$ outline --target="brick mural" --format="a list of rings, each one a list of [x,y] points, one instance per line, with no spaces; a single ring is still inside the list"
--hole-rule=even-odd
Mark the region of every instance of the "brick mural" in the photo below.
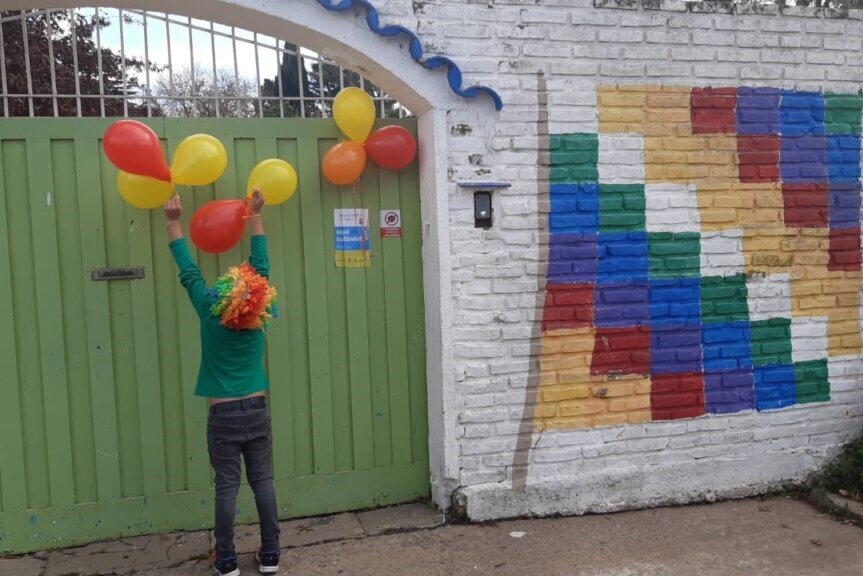
[[[555,134],[551,139],[549,250],[540,361],[541,381],[535,418],[538,429],[587,428],[775,409],[830,400],[827,360],[860,353],[860,247],[861,96],[759,87],[675,87],[635,85],[597,87],[598,133]]]

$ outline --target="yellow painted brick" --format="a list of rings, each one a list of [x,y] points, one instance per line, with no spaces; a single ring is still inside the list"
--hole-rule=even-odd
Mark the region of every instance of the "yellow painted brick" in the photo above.
[[[631,411],[626,413],[627,423],[632,424],[636,424],[648,422],[652,421],[652,415],[650,410],[642,410],[638,411]]]
[[[593,427],[599,427],[618,426],[628,423],[627,414],[622,413],[620,414],[606,414],[592,418]]]
[[[859,294],[838,294],[836,296],[837,306],[841,308],[846,308],[859,306],[860,302],[860,298]]]
[[[557,404],[552,403],[550,404],[537,404],[534,409],[534,418],[550,418],[555,416],[557,411]]]
[[[667,171],[668,175],[672,182],[690,183],[689,182],[697,179],[706,177],[710,175],[710,170],[708,166],[702,165],[683,165],[681,166],[669,166]]]
[[[587,398],[589,395],[589,388],[585,385],[578,386],[576,385],[571,385],[567,386],[558,386],[540,389],[540,402],[545,403],[564,401]]]
[[[635,388],[635,394],[641,395],[646,394],[650,394],[651,390],[651,382],[649,378],[640,378],[636,381]]]
[[[665,150],[663,151],[652,151],[648,154],[650,163],[655,164],[674,164],[683,165],[687,163],[686,154],[679,151],[669,151]]]
[[[611,412],[634,411],[648,409],[650,408],[650,397],[646,395],[636,396],[630,398],[626,398],[611,400],[608,405],[610,413]]]
[[[647,101],[645,94],[636,92],[626,92],[615,89],[605,91],[600,91],[598,95],[597,100],[600,106],[606,108],[622,107],[625,108],[643,108]]]
[[[799,310],[801,315],[809,316],[821,312],[825,312],[836,306],[836,300],[835,296],[816,295],[808,296],[801,296],[795,297],[793,294],[792,299],[793,310]]]
[[[649,108],[684,108],[689,115],[690,103],[690,95],[688,90],[679,92],[670,92],[648,93],[646,100],[646,106]]]
[[[820,267],[826,266],[829,261],[829,254],[825,252],[820,253],[816,252],[803,253],[801,252],[792,252],[792,262],[795,267],[803,268],[811,266]]]
[[[594,426],[592,419],[586,418],[566,418],[556,417],[547,419],[544,422],[544,428],[547,430],[572,429],[576,429],[593,428]]]
[[[606,403],[596,399],[590,399],[586,400],[561,402],[557,404],[557,416],[561,417],[574,416],[584,416],[600,414],[606,411]]]
[[[723,191],[723,192],[715,195],[712,199],[712,206],[718,208],[726,208],[751,209],[754,205],[754,198],[744,196],[738,193]]]
[[[647,123],[675,124],[682,125],[690,123],[690,112],[688,108],[683,109],[679,108],[647,108],[645,118]]]
[[[697,139],[681,137],[673,137],[669,136],[665,137],[649,136],[644,138],[645,144],[645,150],[656,151],[696,151],[704,149],[703,141]]]
[[[608,122],[613,123],[638,124],[643,123],[643,111],[636,108],[606,108],[604,107],[600,109],[600,123]]]
[[[597,381],[599,377],[590,375],[590,357],[585,356],[580,359],[580,365],[574,369],[560,371],[558,374],[558,380],[561,385],[585,385]]]
[[[842,336],[852,334],[859,334],[859,318],[848,318],[844,316],[835,320],[830,320],[828,324],[828,336]]]
[[[634,395],[635,385],[630,381],[612,381],[608,381],[590,388],[591,395],[597,398],[609,398]]]
[[[812,251],[827,249],[827,247],[822,241],[817,238],[797,237],[782,240],[780,246],[783,251],[795,252]]]

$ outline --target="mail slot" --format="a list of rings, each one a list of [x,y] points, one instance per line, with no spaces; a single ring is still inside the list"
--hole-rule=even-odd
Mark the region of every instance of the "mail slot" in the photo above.
[[[104,268],[91,270],[91,281],[97,281],[132,280],[143,279],[145,275],[143,266],[132,266],[134,267]]]

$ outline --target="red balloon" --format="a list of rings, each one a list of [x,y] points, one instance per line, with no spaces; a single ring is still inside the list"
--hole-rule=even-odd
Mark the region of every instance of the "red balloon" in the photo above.
[[[240,241],[244,230],[246,215],[246,204],[243,200],[234,199],[230,200],[218,200],[209,202],[200,207],[193,216],[190,223],[190,235],[194,243],[205,252],[218,254],[231,249]]]
[[[400,170],[411,163],[417,153],[417,143],[414,137],[406,130],[399,126],[391,125],[380,128],[370,135],[364,144],[367,153],[371,160],[381,167],[390,170]]]
[[[103,143],[106,154],[109,159],[116,167],[125,172],[136,175],[146,176],[165,181],[171,181],[171,174],[158,138],[154,131],[143,123],[133,120],[124,119],[113,123],[106,131],[103,138]]]

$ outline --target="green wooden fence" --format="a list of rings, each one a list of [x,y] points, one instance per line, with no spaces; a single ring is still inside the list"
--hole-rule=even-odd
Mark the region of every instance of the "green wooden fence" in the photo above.
[[[192,394],[200,354],[197,320],[176,277],[160,211],[140,211],[125,205],[114,188],[115,170],[102,153],[100,139],[110,119],[4,119],[0,121],[0,463],[0,553],[52,548],[125,535],[207,527],[212,524],[212,490],[205,435],[206,404]],[[275,475],[281,516],[287,518],[384,505],[426,496],[429,488],[419,191],[416,165],[397,173],[367,167],[358,190],[359,206],[370,209],[372,267],[342,270],[334,264],[333,209],[356,207],[353,192],[330,185],[321,177],[320,160],[339,135],[332,121],[300,119],[156,119],[147,122],[164,139],[168,154],[186,135],[205,131],[225,143],[230,160],[227,172],[214,186],[179,190],[185,206],[184,225],[197,207],[214,198],[240,198],[252,165],[267,157],[281,157],[296,166],[301,184],[296,196],[280,207],[265,209],[273,282],[280,292],[280,316],[269,328],[266,361],[271,382]],[[217,257],[198,253],[200,267],[209,280],[248,255],[247,238],[242,246]],[[145,266],[143,280],[96,282],[90,280],[91,268]],[[378,210],[398,208],[403,215],[403,238],[381,238],[378,232]],[[239,504],[240,521],[255,521],[250,490],[243,488]],[[396,122],[416,133],[414,120]]]

